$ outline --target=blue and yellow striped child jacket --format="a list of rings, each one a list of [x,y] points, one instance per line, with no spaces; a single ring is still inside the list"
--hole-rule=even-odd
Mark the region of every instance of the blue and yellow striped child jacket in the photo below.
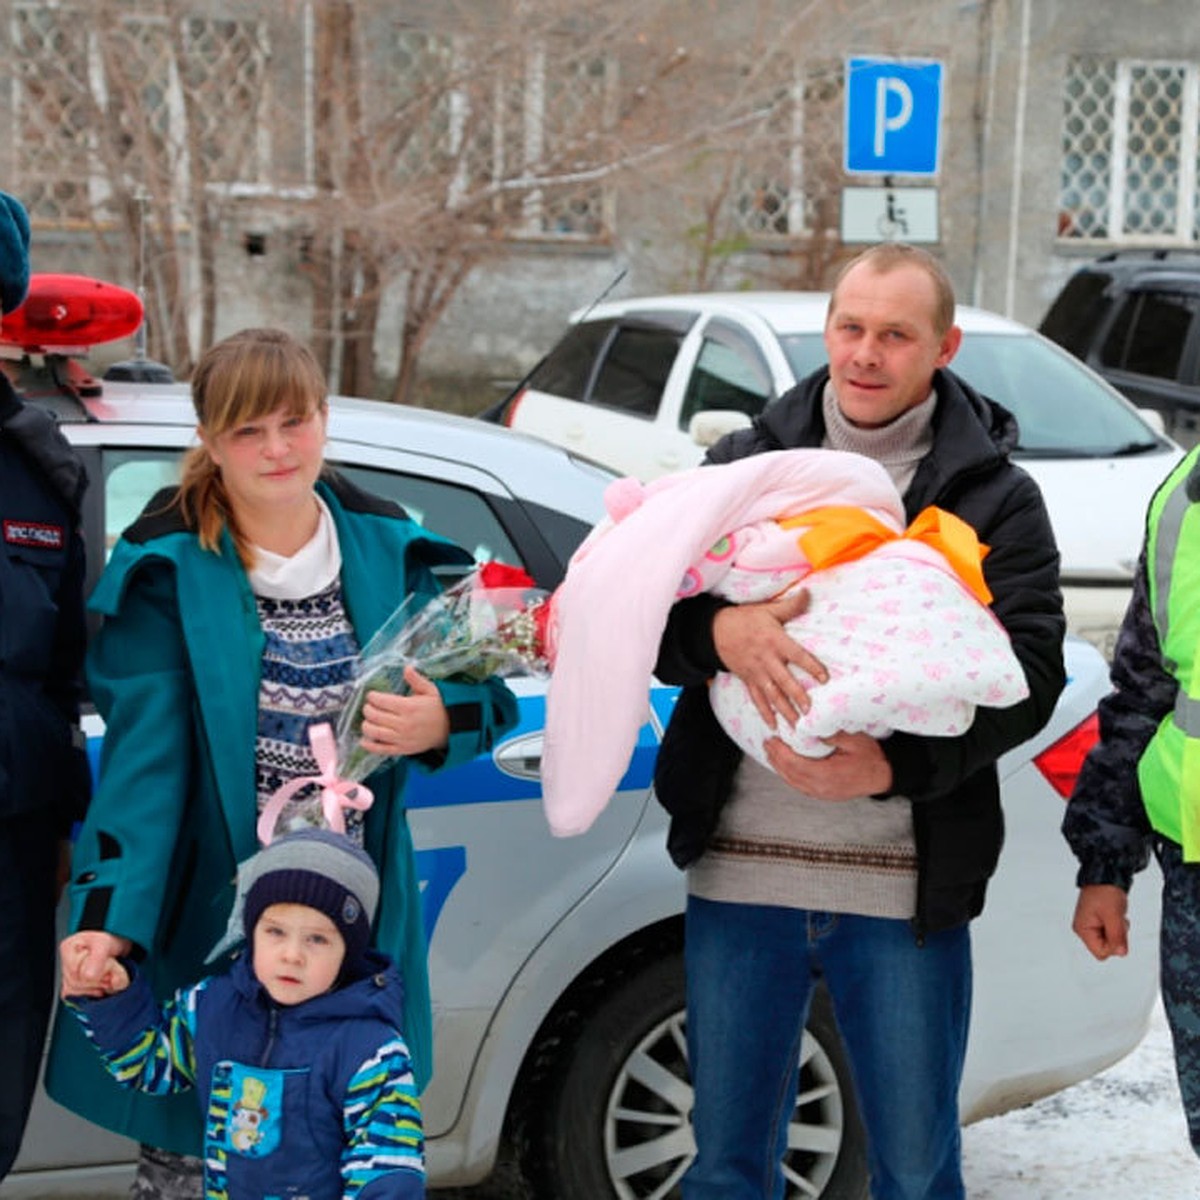
[[[210,977],[180,992],[160,1007],[143,973],[131,967],[131,987],[103,999],[75,998],[67,1001],[113,1076],[126,1087],[157,1094],[195,1089],[204,1119],[205,1189],[209,1200],[294,1196],[317,1200],[342,1198],[413,1200],[424,1197],[424,1143],[419,1104],[408,1049],[399,1029],[404,985],[389,958],[371,950],[369,974],[295,1006],[276,1005],[254,977],[246,955],[238,958],[227,975]]]

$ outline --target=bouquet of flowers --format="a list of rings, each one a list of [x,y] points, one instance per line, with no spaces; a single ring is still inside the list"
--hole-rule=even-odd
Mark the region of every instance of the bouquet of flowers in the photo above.
[[[374,690],[404,695],[408,690],[403,677],[406,666],[412,665],[428,678],[480,682],[492,676],[543,675],[550,671],[548,632],[550,610],[549,593],[537,587],[523,569],[490,561],[429,600],[409,595],[365,646],[355,667],[355,687],[339,719],[336,734],[339,778],[351,781],[362,780],[384,761],[383,756],[368,753],[361,748],[362,712],[367,693]]]

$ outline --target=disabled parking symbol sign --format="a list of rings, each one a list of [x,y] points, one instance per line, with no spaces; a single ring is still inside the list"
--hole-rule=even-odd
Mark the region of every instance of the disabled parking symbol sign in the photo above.
[[[853,57],[847,60],[846,81],[845,171],[849,173],[935,175],[938,169],[943,77],[943,64],[937,61],[871,57]]]

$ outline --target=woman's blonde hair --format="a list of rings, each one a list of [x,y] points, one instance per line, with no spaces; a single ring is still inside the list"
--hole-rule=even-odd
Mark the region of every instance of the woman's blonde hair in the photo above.
[[[251,327],[215,344],[201,356],[191,379],[192,398],[198,424],[206,437],[212,438],[245,423],[260,419],[282,408],[290,414],[306,415],[327,406],[327,385],[320,367],[310,349],[285,331]],[[218,468],[204,444],[191,448],[183,459],[177,503],[187,523],[196,529],[202,548],[217,552],[222,529],[228,528],[239,558],[248,570],[255,560],[249,543],[239,529]]]

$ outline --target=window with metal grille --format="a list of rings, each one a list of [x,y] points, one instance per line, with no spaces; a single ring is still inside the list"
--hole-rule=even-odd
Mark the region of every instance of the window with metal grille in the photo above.
[[[835,225],[841,179],[843,83],[842,64],[801,64],[782,54],[763,74],[763,87],[756,103],[758,119],[739,128],[735,182],[730,198],[730,213],[735,229],[750,240],[796,238]]]
[[[1200,239],[1198,180],[1200,132],[1200,64],[1189,62],[1120,60],[1079,57],[1068,60],[1065,78],[1058,236],[1068,239],[1188,244]]]
[[[450,178],[449,194],[453,203],[461,202],[472,181],[467,176],[469,169],[463,143],[468,134],[464,118],[473,98],[451,35],[416,27],[394,15],[382,33],[369,24],[364,37],[377,48],[377,55],[366,57],[363,66],[378,73],[368,83],[373,102],[365,108],[364,121],[371,130],[371,157],[391,172],[402,186],[415,186],[428,179],[434,187]]]
[[[489,133],[493,179],[510,194],[508,234],[518,237],[548,237],[591,240],[604,236],[612,230],[613,189],[596,176],[597,153],[612,118],[615,98],[615,61],[601,54],[572,54],[566,45],[551,41],[531,45],[513,71],[497,79],[492,101],[493,119]],[[531,188],[506,186],[525,178],[546,181]]]
[[[37,4],[14,4],[11,21],[12,51],[8,61],[14,76],[14,133],[15,175],[21,182],[22,198],[34,216],[63,225],[87,222],[91,211],[88,171],[84,168],[95,140],[96,103],[84,85],[93,59],[89,45],[87,13],[79,6]]]
[[[186,17],[183,23],[182,53],[179,65],[180,84],[186,99],[191,148],[200,155],[209,181],[272,184],[272,130],[275,123],[269,65],[273,58],[266,22],[243,15],[236,17],[216,17],[196,14]]]
[[[451,205],[476,214],[504,236],[591,239],[605,236],[612,228],[612,190],[600,176],[604,136],[614,108],[615,63],[603,54],[573,54],[565,41],[532,39],[521,55],[497,62],[466,34],[422,29],[395,15],[380,59],[386,153],[383,158],[407,186],[451,177],[447,195]]]
[[[59,224],[88,223],[112,192],[131,186],[150,193],[181,192],[188,177],[188,163],[199,161],[200,175],[208,184],[263,183],[270,178],[270,142],[263,110],[268,96],[267,68],[271,55],[265,21],[187,13],[173,29],[171,18],[149,9],[120,12],[112,22],[98,22],[92,6],[29,2],[15,4],[12,12],[16,172],[31,211],[41,220]]]

